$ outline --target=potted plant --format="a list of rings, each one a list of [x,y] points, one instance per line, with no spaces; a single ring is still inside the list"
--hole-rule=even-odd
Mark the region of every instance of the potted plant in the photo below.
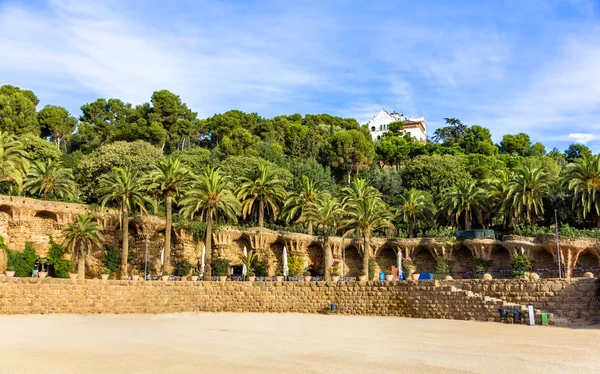
[[[162,281],[168,281],[170,277],[170,275],[167,271],[163,271],[161,278]]]
[[[386,270],[385,273],[385,277],[386,281],[391,281],[393,280],[393,276],[391,270]]]
[[[6,272],[5,272],[7,277],[11,278],[14,277],[15,273],[15,270],[13,265],[11,264],[9,265],[7,265]]]
[[[283,273],[280,271],[279,270],[276,274],[275,278],[277,282],[283,282],[284,278]]]
[[[249,269],[247,272],[247,281],[252,282],[254,282],[256,277],[253,269]]]
[[[70,268],[69,274],[69,278],[72,280],[76,280],[78,276],[78,275],[75,271],[73,263]]]
[[[213,268],[213,272],[218,276],[219,281],[223,282],[226,281],[229,270],[230,261],[226,259],[220,258],[215,260],[212,264]]]
[[[38,277],[41,278],[46,278],[48,273],[45,267],[47,260],[45,259],[41,259],[40,261],[41,267],[41,271],[38,272]]]
[[[191,281],[197,281],[199,276],[199,272],[197,270],[193,270],[192,272]]]
[[[138,281],[140,276],[139,275],[139,270],[137,266],[135,265],[133,265],[132,268],[132,273],[131,277],[133,281]]]
[[[414,280],[418,280],[420,275],[419,273],[415,273],[416,271],[416,266],[411,260],[407,259],[406,258],[403,262],[403,269],[406,275],[406,279],[410,278]]]
[[[358,278],[359,281],[362,282],[366,281],[366,277],[367,278],[365,273],[364,270],[360,270],[360,272]]]
[[[110,275],[110,270],[108,268],[104,267],[103,266],[100,270],[101,279],[104,281],[108,280],[108,279]]]
[[[303,273],[303,277],[305,282],[310,282],[310,281],[312,277],[310,272],[307,268]]]
[[[338,282],[340,278],[337,267],[336,266],[332,266],[330,271],[331,279],[334,282]]]

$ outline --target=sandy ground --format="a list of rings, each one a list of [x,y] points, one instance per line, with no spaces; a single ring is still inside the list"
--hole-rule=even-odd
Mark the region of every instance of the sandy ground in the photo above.
[[[294,314],[266,314],[202,313],[197,314],[139,315],[98,315],[88,316],[70,315],[0,316],[0,373],[511,373],[600,373],[600,330],[519,326],[464,321]]]

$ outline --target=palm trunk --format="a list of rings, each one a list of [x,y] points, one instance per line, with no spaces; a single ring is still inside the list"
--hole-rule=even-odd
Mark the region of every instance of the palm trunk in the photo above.
[[[307,231],[308,235],[313,235],[313,225],[312,221],[308,221],[307,224]]]
[[[600,230],[600,215],[598,215],[596,223],[596,228],[599,228]]]
[[[123,204],[122,213],[122,246],[121,261],[121,265],[120,269],[121,271],[120,278],[125,279],[127,272],[128,248],[129,250],[128,235],[128,224],[129,220],[128,213],[128,208],[126,204]]]
[[[80,252],[78,260],[78,279],[82,279],[81,280],[85,279],[85,250],[82,243],[80,246]]]
[[[465,230],[470,230],[471,228],[471,214],[470,209],[466,209],[465,212]]]
[[[347,183],[350,184],[351,184],[351,176],[352,168],[347,168]]]
[[[367,276],[367,280],[370,280],[370,275],[368,271],[369,270],[369,266],[370,252],[367,235],[364,235],[363,238],[364,241],[363,246],[363,271],[366,276]]]
[[[206,218],[207,225],[206,229],[205,250],[205,267],[203,281],[211,281],[212,279],[211,263],[212,257],[212,209],[209,208],[207,212],[207,220]]]
[[[409,238],[414,238],[414,222],[413,220],[409,220]]]
[[[259,210],[258,225],[260,228],[264,227],[264,201],[261,199],[259,202]]]
[[[329,262],[330,258],[329,253],[329,244],[328,229],[328,225],[323,225],[324,234],[323,237],[323,245],[324,267],[324,280],[326,281],[330,280],[330,271],[331,265]]]
[[[165,243],[165,250],[163,271],[170,273],[171,269],[170,263],[171,243],[172,214],[172,196],[169,194],[167,194],[165,203],[166,205],[166,220]]]

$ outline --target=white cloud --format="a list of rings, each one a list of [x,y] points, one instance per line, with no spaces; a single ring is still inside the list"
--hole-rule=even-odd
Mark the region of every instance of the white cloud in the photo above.
[[[568,135],[568,138],[574,142],[575,143],[586,144],[593,140],[597,139],[598,138],[596,135],[587,133],[572,133]]]

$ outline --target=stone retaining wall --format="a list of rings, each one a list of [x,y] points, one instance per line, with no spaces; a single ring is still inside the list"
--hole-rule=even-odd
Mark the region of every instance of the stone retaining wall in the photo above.
[[[456,280],[452,282],[456,287],[486,296],[502,299],[511,302],[525,305],[532,304],[535,308],[554,313],[555,317],[566,318],[569,323],[600,323],[600,303],[596,298],[596,279],[590,278],[574,278],[570,279],[546,279],[538,281],[516,280]]]
[[[66,313],[88,314],[99,313],[141,313],[210,312],[228,311],[237,312],[281,312],[318,313],[326,310],[330,302],[338,303],[340,314],[395,316],[419,318],[432,318],[489,321],[499,321],[497,308],[507,305],[506,301],[492,298],[457,288],[455,282],[426,281],[378,282],[345,282],[341,283],[325,282],[202,282],[160,281],[144,282],[124,281],[76,280],[24,278],[1,278],[0,283],[0,314],[33,314]],[[524,306],[510,304],[510,308],[524,310]]]

